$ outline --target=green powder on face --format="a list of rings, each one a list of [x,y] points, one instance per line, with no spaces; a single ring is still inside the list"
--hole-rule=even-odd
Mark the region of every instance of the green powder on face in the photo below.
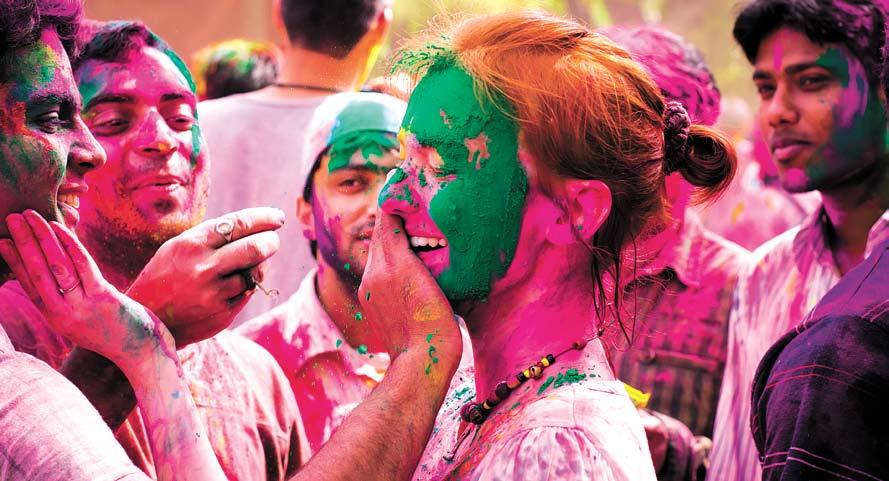
[[[850,80],[850,75],[848,63],[843,52],[836,48],[828,48],[816,61],[815,63],[836,75],[843,87],[848,87]]]
[[[351,267],[350,264],[351,263],[348,263],[344,264],[344,269],[347,271],[349,271]]]
[[[361,321],[363,320],[363,316],[361,312],[357,312],[354,317],[357,321]]]
[[[425,187],[429,184],[426,178],[425,173],[424,171],[420,171],[418,175],[418,181],[420,185],[420,186]]]
[[[481,299],[489,294],[492,282],[505,274],[515,254],[528,187],[527,177],[518,160],[518,126],[508,115],[507,103],[501,98],[478,100],[475,95],[472,77],[449,56],[433,52],[435,59],[412,94],[402,127],[407,134],[415,136],[420,145],[435,148],[443,161],[441,176],[452,176],[454,180],[442,185],[429,204],[430,216],[449,242],[450,264],[436,280],[450,300]],[[381,201],[391,197],[412,202],[406,185],[394,185],[404,180],[404,173],[395,172],[381,196]]]
[[[356,152],[365,160],[365,166],[379,172],[387,170],[380,167],[373,161],[374,157],[379,158],[390,152],[397,151],[399,146],[396,135],[390,132],[378,131],[358,131],[343,136],[335,141],[329,150],[329,157],[328,172],[332,172],[349,166]]]
[[[427,364],[425,367],[424,371],[426,375],[429,375],[431,371],[432,366],[431,364]]]
[[[202,131],[196,120],[191,129],[192,141],[192,151],[190,157],[190,164],[192,169],[197,168],[198,158],[202,150],[203,140]]]
[[[340,339],[338,339],[335,344],[335,347],[338,348],[342,345],[343,341]]]
[[[398,234],[402,231],[399,229],[394,229],[394,231],[392,231],[396,234]]]
[[[362,355],[367,354],[368,350],[367,346],[363,344],[357,348],[357,352]]]
[[[365,297],[368,302],[371,296],[371,293],[369,292],[367,292]]]

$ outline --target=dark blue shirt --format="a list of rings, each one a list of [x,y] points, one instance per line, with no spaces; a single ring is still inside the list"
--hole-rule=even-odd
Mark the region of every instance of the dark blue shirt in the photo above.
[[[889,241],[874,249],[871,256],[842,279],[822,300],[802,323],[772,346],[759,365],[753,387],[751,428],[760,455],[764,481],[807,480],[889,480]]]

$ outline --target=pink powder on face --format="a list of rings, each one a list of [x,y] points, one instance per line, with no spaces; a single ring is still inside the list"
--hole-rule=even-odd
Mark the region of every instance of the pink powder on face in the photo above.
[[[847,55],[847,59],[849,70],[849,83],[844,90],[840,101],[838,104],[839,110],[837,120],[838,126],[847,128],[852,127],[858,117],[864,114],[867,107],[869,92],[868,84],[864,69],[861,63],[857,61],[850,61]]]
[[[784,48],[783,44],[784,40],[784,32],[778,32],[778,35],[774,43],[773,52],[773,72],[780,72],[783,64],[783,56]]]
[[[465,145],[469,151],[468,160],[469,163],[475,162],[476,166],[476,170],[480,170],[482,161],[490,158],[490,154],[488,150],[488,136],[484,133],[480,133],[477,137],[470,139],[465,139]]]

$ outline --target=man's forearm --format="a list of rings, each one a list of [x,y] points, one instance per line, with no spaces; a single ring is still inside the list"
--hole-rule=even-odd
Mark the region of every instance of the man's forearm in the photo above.
[[[136,397],[132,387],[123,372],[111,361],[93,352],[76,346],[70,354],[60,369],[61,373],[73,383],[85,396],[97,410],[111,430],[115,432],[131,412],[136,405]]]
[[[436,417],[445,396],[456,366],[448,368],[438,363],[428,376],[424,369],[424,353],[404,353],[394,360],[382,382],[363,403],[357,406],[325,445],[292,480],[297,481],[322,479],[328,481],[360,479],[370,481],[397,481],[410,479],[428,440]]]

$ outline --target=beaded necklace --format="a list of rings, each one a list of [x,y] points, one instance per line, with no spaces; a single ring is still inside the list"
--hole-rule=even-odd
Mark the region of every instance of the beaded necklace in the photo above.
[[[573,342],[571,346],[556,354],[548,354],[544,356],[536,363],[512,377],[497,384],[494,389],[482,403],[472,401],[462,406],[460,410],[460,416],[462,420],[476,426],[481,426],[495,407],[509,397],[513,392],[530,379],[537,379],[541,377],[545,369],[555,363],[559,357],[573,350],[582,351],[591,342],[602,337],[606,331],[606,327],[602,327],[591,337],[577,340]],[[459,448],[471,430],[467,428],[460,436],[455,447],[445,455],[444,459],[449,462],[453,461]]]

